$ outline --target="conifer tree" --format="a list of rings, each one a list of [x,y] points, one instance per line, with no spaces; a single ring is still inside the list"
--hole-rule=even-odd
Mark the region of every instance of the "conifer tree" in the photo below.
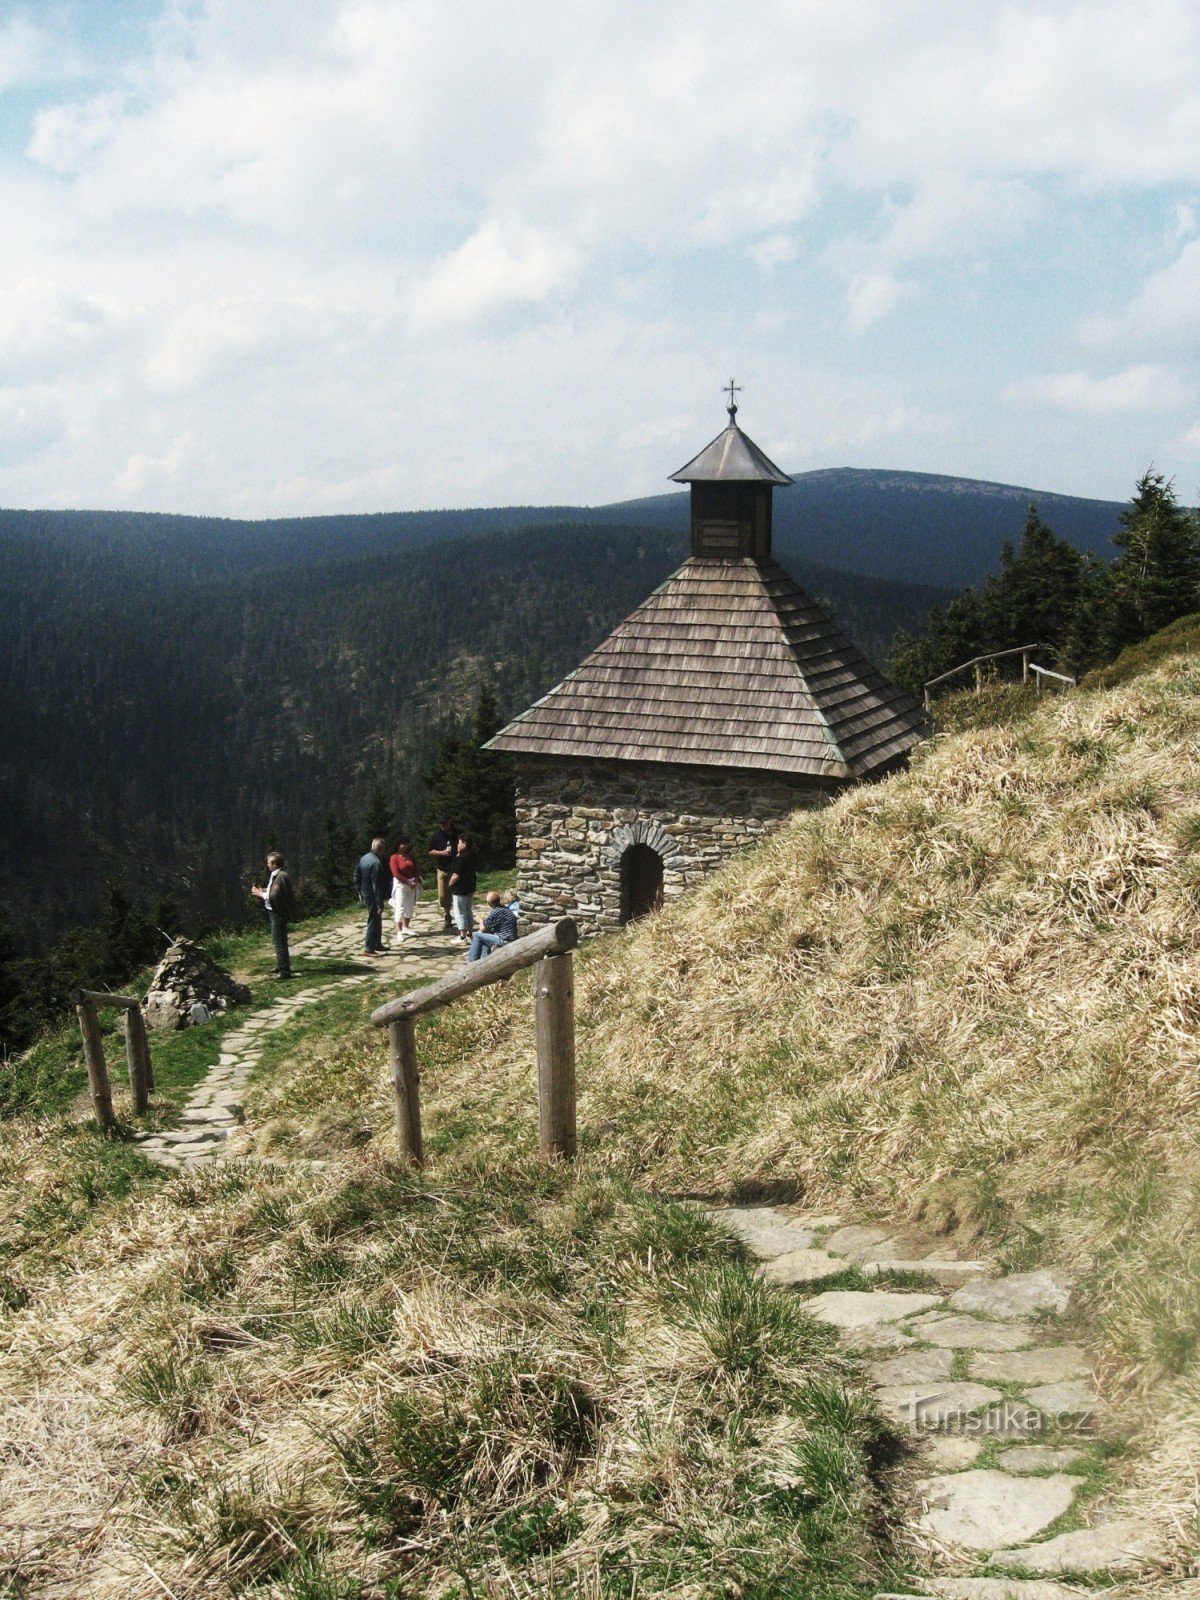
[[[329,812],[322,822],[323,846],[311,879],[323,904],[335,905],[348,900],[355,854],[355,830],[342,824],[335,813]]]
[[[372,839],[379,837],[384,839],[386,844],[390,844],[395,824],[382,785],[377,781],[373,786],[369,796],[363,831],[365,840],[368,847]]]
[[[479,692],[468,736],[449,734],[442,740],[435,762],[423,776],[429,799],[425,830],[431,832],[440,818],[448,816],[475,838],[482,864],[490,869],[511,866],[515,859],[515,792],[512,759],[481,747],[503,725],[493,690],[485,683]]]
[[[1120,552],[1111,567],[1111,603],[1107,640],[1112,653],[1155,632],[1177,618],[1196,610],[1200,599],[1200,543],[1195,515],[1179,504],[1172,482],[1150,467],[1139,480],[1129,508],[1121,514],[1122,529],[1113,540]]]

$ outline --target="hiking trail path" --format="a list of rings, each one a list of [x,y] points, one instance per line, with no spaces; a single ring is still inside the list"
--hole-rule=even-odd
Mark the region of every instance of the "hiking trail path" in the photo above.
[[[1131,1517],[1105,1516],[1102,1499],[1089,1504],[1088,1526],[1055,1533],[1054,1525],[1070,1515],[1097,1464],[1104,1410],[1085,1348],[1055,1337],[1055,1320],[1070,1307],[1072,1281],[1054,1268],[998,1277],[994,1262],[958,1259],[945,1239],[910,1228],[867,1224],[784,1206],[711,1207],[709,1215],[736,1233],[768,1281],[806,1289],[812,1314],[838,1329],[844,1345],[860,1354],[882,1410],[919,1440],[921,1471],[905,1534],[918,1564],[940,1575],[912,1577],[912,1593],[933,1600],[1079,1600],[1080,1595],[1119,1594],[1108,1585],[1129,1578],[1141,1596],[1164,1560],[1160,1534]],[[143,1154],[164,1166],[183,1169],[223,1159],[227,1138],[242,1120],[242,1091],[261,1059],[263,1040],[306,1007],[349,987],[435,978],[461,964],[464,951],[456,936],[443,933],[441,907],[427,900],[418,906],[415,938],[393,941],[389,955],[372,959],[362,954],[362,920],[359,916],[295,942],[292,954],[336,963],[342,975],[282,994],[222,1037],[219,1059],[189,1096],[174,1130],[137,1136]],[[820,1282],[842,1276],[855,1267],[870,1287],[820,1289]],[[1153,1592],[1200,1597],[1188,1582]]]

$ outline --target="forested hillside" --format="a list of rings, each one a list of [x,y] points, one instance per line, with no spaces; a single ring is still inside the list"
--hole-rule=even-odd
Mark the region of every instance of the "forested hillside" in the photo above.
[[[371,519],[342,556],[322,525],[301,525],[290,544],[270,525],[201,523],[194,519],[9,514],[0,528],[7,615],[0,641],[0,893],[22,949],[39,949],[67,927],[96,919],[115,880],[146,906],[165,894],[177,901],[186,926],[245,915],[247,885],[268,843],[284,848],[302,877],[318,856],[326,816],[358,825],[378,781],[398,822],[421,809],[420,775],[446,729],[469,717],[481,682],[490,683],[506,716],[547,690],[678,564],[684,551],[683,535],[618,527],[544,526],[430,543],[398,538],[389,518]],[[942,592],[794,563],[797,574],[869,653],[882,657],[897,625],[915,626]]]
[[[857,469],[832,469],[798,474],[792,487],[774,495],[775,550],[787,566],[797,559],[829,563],[881,577],[960,586],[980,581],[993,567],[1003,542],[1017,538],[1029,503],[1034,502],[1063,539],[1082,551],[1105,555],[1119,526],[1121,505],[990,482],[922,473]],[[635,518],[647,526],[683,525],[685,506],[678,494],[658,496],[603,509],[603,516]]]

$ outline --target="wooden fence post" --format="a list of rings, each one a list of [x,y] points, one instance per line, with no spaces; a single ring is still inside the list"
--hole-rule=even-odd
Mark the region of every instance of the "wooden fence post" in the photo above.
[[[111,1092],[96,1006],[93,1002],[84,1000],[75,1006],[80,1022],[85,1063],[87,1068],[95,1116],[98,1126],[106,1129],[112,1127],[115,1121],[113,1112]]]
[[[415,1019],[409,1015],[388,1024],[389,1058],[395,1095],[397,1133],[400,1154],[418,1166],[424,1165],[419,1096],[419,1075],[416,1052]]]
[[[124,1020],[126,1050],[131,1093],[135,1115],[144,1115],[148,1107],[149,1090],[152,1084],[152,1071],[148,1040],[144,1020],[139,1006],[125,1007]]]
[[[980,665],[976,663],[975,670],[975,691],[976,695],[981,694],[983,683],[982,669]]]
[[[573,960],[571,953],[544,957],[533,967],[538,1075],[539,1121],[539,1150],[544,1157],[558,1156],[571,1161],[576,1155],[576,1094]]]
[[[1022,654],[1022,683],[1027,685],[1030,675],[1030,652],[1025,650]]]

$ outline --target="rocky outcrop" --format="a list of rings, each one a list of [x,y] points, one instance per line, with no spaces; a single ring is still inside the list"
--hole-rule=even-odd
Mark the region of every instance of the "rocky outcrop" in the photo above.
[[[147,1027],[158,1030],[177,1030],[191,1026],[204,1017],[204,1009],[213,1014],[250,1001],[251,991],[218,966],[199,943],[180,938],[167,952],[154,974],[143,1007]]]

